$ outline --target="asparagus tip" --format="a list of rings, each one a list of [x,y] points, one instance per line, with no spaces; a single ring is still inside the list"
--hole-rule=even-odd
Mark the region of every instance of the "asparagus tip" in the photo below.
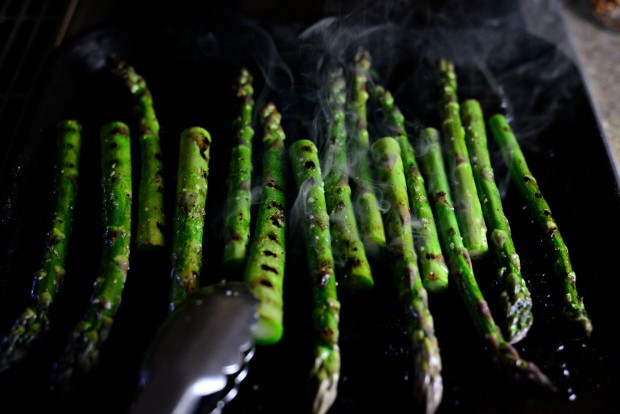
[[[311,385],[313,414],[324,414],[329,410],[335,401],[337,396],[337,389],[339,380],[340,364],[340,353],[337,345],[331,348],[325,347],[319,347],[312,371],[310,375],[311,381]]]
[[[515,348],[511,345],[507,343],[498,350],[497,360],[499,368],[505,376],[522,385],[534,385],[543,389],[554,391],[555,387],[551,381],[536,364],[525,360],[521,358]]]

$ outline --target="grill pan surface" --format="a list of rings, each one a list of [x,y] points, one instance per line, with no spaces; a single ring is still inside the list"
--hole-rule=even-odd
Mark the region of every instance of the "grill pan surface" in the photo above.
[[[69,332],[84,312],[98,267],[100,240],[99,128],[108,121],[122,120],[138,131],[127,95],[103,67],[106,55],[116,55],[129,61],[146,79],[153,94],[160,123],[165,166],[168,234],[171,230],[178,138],[183,128],[202,125],[213,135],[202,284],[239,276],[220,273],[222,211],[234,112],[232,89],[234,69],[244,63],[256,75],[257,107],[272,99],[281,108],[287,141],[317,136],[313,128],[317,98],[317,73],[335,59],[348,59],[357,45],[368,46],[381,79],[393,92],[413,131],[421,125],[437,126],[435,80],[429,62],[442,55],[456,62],[461,98],[480,98],[487,115],[500,110],[509,114],[533,172],[556,217],[577,271],[578,285],[594,324],[593,337],[582,341],[572,340],[562,324],[557,299],[560,295],[547,251],[498,157],[493,160],[504,193],[504,202],[534,301],[534,326],[528,337],[516,346],[522,356],[537,363],[558,387],[557,393],[545,394],[500,380],[454,288],[429,298],[444,363],[444,400],[438,412],[516,413],[561,412],[571,413],[614,412],[620,408],[613,393],[620,385],[620,362],[615,347],[620,329],[616,292],[620,289],[614,258],[618,249],[608,240],[620,231],[620,200],[615,176],[579,74],[573,63],[552,45],[522,31],[483,29],[408,29],[381,25],[363,31],[333,30],[336,25],[315,26],[315,30],[235,19],[197,24],[152,26],[145,24],[107,26],[82,35],[57,50],[49,60],[31,112],[29,125],[3,168],[1,187],[0,322],[5,333],[26,302],[41,255],[49,201],[56,121],[73,117],[84,124],[82,171],[66,276],[51,316],[52,330],[38,343],[28,358],[0,376],[4,405],[30,413],[52,408],[70,412],[126,412],[136,391],[141,358],[150,339],[167,314],[170,264],[169,250],[155,256],[134,252],[121,306],[108,341],[102,346],[100,367],[81,383],[77,394],[61,399],[49,392],[51,367],[63,347]],[[387,264],[379,259],[373,265],[376,289],[354,296],[340,289],[343,371],[334,413],[412,412],[410,354]],[[309,405],[305,393],[306,376],[311,364],[310,306],[301,240],[295,225],[295,191],[290,190],[287,271],[285,282],[285,334],[281,344],[258,349],[236,399],[225,408],[224,413],[299,412]],[[496,306],[492,264],[483,261],[473,266],[491,307]],[[370,135],[378,138],[386,132],[376,123]],[[260,175],[260,152],[256,153],[255,171]],[[139,148],[133,148],[134,159],[139,163]]]

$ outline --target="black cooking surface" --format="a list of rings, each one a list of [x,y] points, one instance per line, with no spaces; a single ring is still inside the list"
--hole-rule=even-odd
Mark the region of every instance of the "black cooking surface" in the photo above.
[[[620,283],[615,276],[615,244],[607,241],[620,230],[618,184],[577,69],[555,47],[517,28],[408,28],[366,20],[363,26],[350,20],[308,28],[305,24],[268,24],[228,15],[198,23],[152,25],[144,22],[106,26],[72,40],[50,57],[29,126],[4,169],[0,190],[2,206],[0,268],[0,326],[5,333],[26,302],[41,255],[50,191],[55,122],[64,118],[76,118],[84,124],[83,165],[65,281],[52,314],[52,328],[26,360],[0,376],[3,400],[31,413],[53,408],[71,412],[126,412],[136,389],[141,355],[168,309],[170,252],[153,256],[132,251],[130,272],[111,336],[102,348],[100,366],[80,386],[78,393],[60,401],[48,391],[51,366],[62,350],[68,334],[85,310],[96,274],[101,239],[98,130],[106,121],[121,120],[138,129],[126,94],[103,67],[109,53],[126,59],[144,75],[153,93],[160,122],[165,167],[168,220],[172,218],[178,137],[183,129],[197,124],[208,129],[213,137],[202,284],[214,282],[225,276],[220,272],[221,218],[234,111],[231,87],[235,68],[244,63],[255,73],[257,107],[273,99],[283,113],[287,143],[303,138],[323,139],[313,122],[321,83],[317,74],[334,62],[348,62],[355,47],[365,45],[370,51],[381,80],[392,90],[414,133],[421,125],[437,127],[435,78],[430,62],[442,55],[456,62],[461,98],[480,98],[487,115],[499,110],[510,116],[532,170],[550,204],[572,256],[579,287],[595,328],[590,340],[572,340],[562,324],[557,301],[560,294],[546,250],[515,189],[509,183],[498,157],[494,160],[516,244],[535,303],[533,330],[517,347],[522,356],[536,362],[559,387],[556,393],[541,393],[503,381],[495,371],[455,289],[429,297],[443,359],[445,395],[439,412],[555,412],[570,413],[615,412],[619,407],[613,392],[620,384],[620,361],[614,350],[620,326],[615,298]],[[332,413],[412,412],[410,355],[388,268],[380,258],[373,266],[377,286],[373,291],[354,296],[340,289],[343,368],[338,398]],[[305,381],[311,362],[311,325],[302,244],[294,222],[295,191],[290,191],[287,271],[285,282],[285,336],[279,345],[259,348],[237,398],[225,409],[225,413],[298,412],[306,410]],[[474,265],[479,282],[492,307],[496,290],[491,263],[481,262]],[[386,133],[380,124],[372,124],[371,135],[376,138]]]

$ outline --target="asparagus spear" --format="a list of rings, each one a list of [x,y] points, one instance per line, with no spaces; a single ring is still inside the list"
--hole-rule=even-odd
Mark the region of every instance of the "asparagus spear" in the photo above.
[[[290,157],[297,188],[300,195],[304,214],[301,224],[305,242],[307,259],[312,288],[313,310],[313,325],[316,339],[314,363],[310,375],[310,389],[313,400],[313,413],[326,413],[336,400],[341,362],[339,344],[339,326],[340,304],[338,300],[335,276],[334,263],[330,241],[330,223],[326,208],[324,190],[317,150],[313,142],[309,140],[299,140],[290,146]]]
[[[192,127],[182,131],[180,139],[178,171],[177,175],[176,204],[173,232],[172,261],[170,304],[170,311],[172,311],[198,288],[199,278],[202,265],[202,254],[205,208],[207,195],[211,136],[206,130],[200,127]]]
[[[55,367],[54,382],[58,388],[68,390],[84,375],[97,365],[101,345],[107,339],[113,324],[114,317],[119,307],[129,266],[131,234],[131,214],[132,192],[130,139],[129,127],[121,122],[111,122],[101,128],[101,152],[103,217],[104,233],[99,274],[95,282],[89,306],[83,318],[75,327],[70,335],[69,341],[61,357]]]
[[[224,239],[223,266],[226,270],[234,271],[240,269],[246,259],[250,235],[251,182],[252,176],[252,140],[254,133],[252,126],[252,117],[254,108],[252,78],[247,69],[242,68],[237,78],[236,91],[240,106],[240,112],[234,123],[236,142],[232,149],[229,177],[227,181],[228,189],[225,211],[224,229],[225,233]]]
[[[548,243],[555,253],[555,269],[562,281],[565,296],[564,300],[563,313],[575,331],[581,335],[590,336],[592,329],[592,324],[584,305],[583,300],[578,294],[576,286],[576,276],[571,263],[568,248],[564,242],[550,208],[543,196],[535,178],[530,171],[524,156],[506,118],[500,114],[495,114],[489,120],[489,126],[502,153],[504,160],[508,167],[513,181],[526,202],[529,209],[532,213],[536,223],[547,235]]]
[[[371,271],[363,244],[360,237],[351,199],[351,189],[348,182],[346,145],[347,135],[345,125],[345,109],[346,98],[345,81],[342,69],[338,68],[329,73],[329,90],[327,102],[331,110],[331,129],[328,142],[322,157],[322,167],[325,172],[325,195],[327,208],[329,214],[333,253],[337,268],[338,281],[352,291],[368,289],[374,285]]]
[[[412,233],[411,218],[406,182],[399,143],[393,138],[387,137],[378,140],[372,144],[371,149],[378,180],[390,205],[390,209],[384,215],[385,226],[388,237],[388,248],[399,299],[405,310],[406,321],[413,348],[415,373],[414,380],[414,391],[417,401],[426,413],[434,413],[441,402],[443,390],[441,371],[442,366],[438,343],[434,331],[434,322],[428,306],[427,294],[419,274]]]
[[[497,274],[502,291],[500,297],[506,320],[505,334],[510,343],[516,343],[526,336],[533,322],[531,295],[522,276],[520,260],[513,243],[510,226],[502,207],[501,196],[495,182],[494,175],[487,144],[486,130],[482,110],[478,101],[474,100],[465,100],[461,108],[466,134],[466,141],[472,161],[474,177],[481,200],[484,218],[487,224],[491,243],[491,249],[494,250],[499,269]]]
[[[453,193],[456,204],[454,206],[463,236],[463,242],[473,260],[488,252],[487,231],[475,183],[465,140],[465,133],[461,123],[460,112],[457,94],[457,81],[453,63],[441,58],[438,65],[440,79],[441,95],[439,108],[442,119],[442,125],[444,144],[446,151],[446,161],[450,174]]]
[[[369,255],[375,255],[385,247],[386,238],[381,213],[374,189],[372,174],[368,157],[369,145],[369,136],[367,126],[367,105],[368,97],[367,86],[368,74],[371,64],[371,57],[367,50],[360,48],[355,55],[353,70],[353,83],[351,108],[347,111],[351,114],[350,153],[349,163],[351,168],[351,178],[354,185],[352,201],[354,205],[360,234],[366,251]]]
[[[141,167],[138,195],[138,208],[136,246],[139,250],[146,250],[163,247],[165,243],[163,231],[165,226],[164,203],[164,185],[162,159],[160,140],[160,127],[153,104],[152,94],[143,76],[136,72],[135,68],[122,59],[109,57],[109,62],[113,73],[121,79],[132,96],[134,104],[134,111],[139,118],[140,126],[140,136],[139,140],[141,151],[140,157]]]
[[[286,252],[285,247],[286,221],[285,171],[284,146],[285,134],[280,124],[281,116],[274,104],[269,103],[261,110],[261,118],[263,129],[263,172],[264,176],[261,199],[257,215],[257,220],[245,270],[244,277],[251,287],[253,292],[259,300],[258,311],[258,323],[253,332],[256,343],[267,345],[279,342],[283,333],[283,282]]]
[[[415,247],[419,259],[422,281],[426,290],[433,292],[438,292],[446,289],[448,285],[448,270],[443,255],[431,206],[427,196],[424,179],[418,168],[414,149],[408,138],[403,114],[395,103],[392,94],[381,85],[377,84],[372,88],[372,98],[381,108],[391,131],[399,144],[402,161],[404,165],[408,197],[412,211],[418,225],[413,227],[415,239]]]
[[[35,274],[33,291],[30,303],[16,320],[0,346],[0,371],[7,368],[13,363],[23,358],[28,352],[36,340],[49,329],[49,313],[64,277],[68,243],[71,235],[74,208],[77,195],[77,186],[79,175],[79,166],[81,146],[81,134],[82,126],[76,120],[63,120],[57,124],[57,154],[55,162],[56,175],[54,184],[53,205],[49,232],[47,234],[41,268]]]
[[[504,339],[500,329],[495,322],[475,278],[469,254],[463,243],[453,206],[446,173],[441,152],[439,135],[438,131],[432,128],[426,128],[421,137],[426,150],[422,157],[423,168],[432,179],[427,180],[428,191],[432,198],[435,212],[437,217],[440,235],[452,277],[470,314],[476,328],[481,336],[485,339],[494,359],[498,364],[498,368],[506,375],[518,380],[527,379],[545,387],[551,387],[551,383],[544,373],[533,363],[523,360],[513,346]]]

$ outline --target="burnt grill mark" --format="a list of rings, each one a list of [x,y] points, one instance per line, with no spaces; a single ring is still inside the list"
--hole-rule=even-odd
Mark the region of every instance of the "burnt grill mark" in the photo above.
[[[278,242],[278,239],[276,235],[272,233],[270,233],[267,237],[271,240],[275,242]]]
[[[307,161],[304,163],[304,167],[307,169],[314,169],[316,167],[314,162],[312,161]]]
[[[273,288],[273,285],[269,280],[265,279],[261,279],[259,282],[259,284],[268,288]]]
[[[107,232],[106,233],[106,242],[110,245],[114,244],[116,240],[120,237],[124,236],[127,233],[121,228],[109,228]]]
[[[338,212],[343,210],[345,209],[345,205],[344,201],[338,201],[334,207],[334,212]]]
[[[279,210],[283,210],[283,205],[280,203],[276,201],[272,201],[270,205],[271,207],[276,209]]]
[[[437,202],[443,204],[448,204],[446,198],[446,192],[444,191],[440,191],[435,194],[436,203]]]
[[[308,145],[305,145],[301,147],[301,150],[305,152],[313,152],[312,146]]]
[[[346,272],[350,272],[354,269],[361,266],[362,262],[359,258],[353,258],[349,257],[345,264],[344,268]]]
[[[283,191],[282,187],[280,187],[277,183],[275,179],[271,178],[269,178],[266,183],[266,186],[274,189],[278,191]]]
[[[109,133],[113,135],[119,135],[128,136],[129,134],[129,130],[127,126],[123,125],[115,125],[114,127],[109,130]]]
[[[269,218],[273,225],[279,228],[283,227],[282,226],[282,222],[281,224],[282,217],[278,214],[277,213],[272,215]]]
[[[263,264],[262,266],[261,264],[261,269],[271,272],[275,274],[278,274],[278,272],[275,268],[265,264]]]
[[[459,165],[467,162],[467,159],[462,155],[464,154],[457,153],[455,159],[456,165]]]
[[[269,250],[266,250],[262,253],[266,256],[270,256],[276,258],[278,257],[277,254]]]
[[[321,336],[326,343],[331,343],[332,340],[335,334],[334,330],[333,329],[329,327],[325,327],[321,332]]]
[[[230,228],[227,232],[226,237],[226,241],[237,241],[241,240],[241,236],[235,231],[231,229]]]

